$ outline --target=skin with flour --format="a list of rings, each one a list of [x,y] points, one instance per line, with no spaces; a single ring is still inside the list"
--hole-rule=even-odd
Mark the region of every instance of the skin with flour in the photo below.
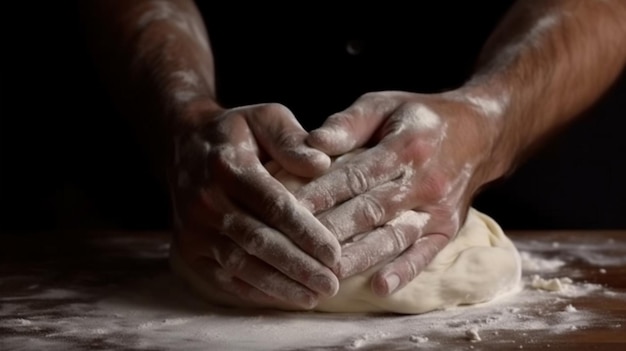
[[[81,1],[97,58],[111,58],[100,62],[113,94],[144,133],[144,141],[161,170],[167,166],[177,221],[176,238],[183,259],[222,294],[260,306],[289,305],[295,308],[310,308],[338,291],[339,281],[386,262],[372,277],[372,291],[383,297],[411,282],[449,242],[462,226],[474,194],[490,182],[507,174],[542,140],[583,111],[606,90],[623,69],[626,57],[626,4],[620,0],[563,0],[519,1],[504,18],[483,49],[472,77],[460,87],[437,95],[396,91],[367,93],[346,110],[329,117],[321,128],[307,134],[287,107],[271,103],[225,109],[217,100],[211,47],[200,15],[191,0]],[[293,174],[313,179],[328,170],[331,156],[341,155],[367,144],[374,146],[336,170],[319,177],[292,195],[262,167],[272,159]],[[341,251],[340,241],[359,235],[369,238]],[[412,209],[420,213],[418,221],[405,221],[400,215]]]

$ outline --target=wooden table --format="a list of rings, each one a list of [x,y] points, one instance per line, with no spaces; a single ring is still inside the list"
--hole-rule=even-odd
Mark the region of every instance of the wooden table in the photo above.
[[[413,316],[332,315],[313,313],[284,313],[256,311],[237,311],[208,307],[192,295],[170,274],[167,259],[168,233],[115,232],[63,235],[47,233],[2,236],[0,249],[0,350],[44,349],[49,350],[164,350],[168,349],[245,350],[279,349],[334,350],[354,349],[365,350],[444,349],[487,350],[523,349],[528,350],[626,350],[626,231],[578,231],[508,232],[526,258],[535,258],[537,272],[525,271],[526,286],[518,296],[485,305]],[[532,274],[540,274],[543,278],[570,277],[574,282],[568,293],[535,290],[527,284]],[[472,343],[464,332],[476,326],[482,341]]]

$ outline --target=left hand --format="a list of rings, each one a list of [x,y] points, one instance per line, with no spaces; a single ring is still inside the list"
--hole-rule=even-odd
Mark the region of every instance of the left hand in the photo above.
[[[341,155],[361,147],[370,147],[328,173],[306,185],[296,192],[296,197],[316,214],[344,245],[338,273],[341,279],[363,271],[386,260],[393,259],[375,274],[372,281],[372,288],[377,295],[385,296],[401,288],[418,275],[455,235],[464,221],[473,195],[479,187],[488,181],[485,169],[489,162],[492,146],[497,138],[496,122],[503,106],[497,102],[474,97],[456,91],[440,94],[427,95],[403,92],[379,92],[365,94],[347,109],[329,117],[322,127],[311,132],[307,140],[310,145],[330,155]],[[360,240],[349,244],[345,241],[362,233],[368,233]]]

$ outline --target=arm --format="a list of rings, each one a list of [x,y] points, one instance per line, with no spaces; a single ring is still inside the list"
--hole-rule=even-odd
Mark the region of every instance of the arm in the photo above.
[[[263,168],[266,162],[274,160],[293,173],[310,177],[328,167],[330,160],[326,155],[305,145],[306,133],[288,109],[278,104],[264,104],[225,109],[216,100],[213,58],[204,24],[192,0],[102,0],[82,2],[85,21],[88,27],[96,58],[113,95],[124,113],[137,125],[160,173],[167,168],[176,222],[176,235],[173,245],[183,260],[215,289],[213,294],[218,302],[267,306],[312,308],[321,296],[333,295],[338,290],[338,281],[331,268],[338,262],[340,247],[333,235],[276,180]]]
[[[493,158],[500,161],[486,178],[498,178],[517,166],[528,153],[547,136],[578,116],[606,91],[623,70],[626,63],[626,2],[618,0],[598,1],[574,0],[527,1],[517,2],[487,42],[479,59],[477,72],[464,89],[469,96],[476,96],[501,107],[498,118],[493,120],[494,136]]]
[[[322,127],[311,132],[307,142],[330,155],[339,155],[368,144],[373,146],[344,165],[302,188],[297,195],[313,211],[317,213],[336,207],[322,214],[322,221],[342,241],[360,233],[368,232],[364,239],[343,249],[339,277],[350,276],[383,261],[392,260],[373,277],[371,288],[380,295],[386,295],[402,287],[415,277],[454,236],[463,223],[473,197],[486,184],[511,172],[529,152],[550,134],[576,117],[605,91],[622,71],[626,60],[626,4],[620,0],[593,1],[583,0],[524,0],[513,6],[486,44],[478,62],[476,73],[461,88],[439,94],[418,94],[410,92],[379,92],[365,94],[347,109],[329,117]]]
[[[216,113],[222,110],[216,99],[213,59],[205,27],[193,1],[161,1],[142,0],[138,1],[81,1],[84,22],[87,26],[90,42],[94,52],[93,56],[112,95],[124,115],[128,117],[141,133],[141,140],[154,159],[158,168],[163,169],[167,163],[168,144],[171,130],[191,129],[201,124],[197,110]]]

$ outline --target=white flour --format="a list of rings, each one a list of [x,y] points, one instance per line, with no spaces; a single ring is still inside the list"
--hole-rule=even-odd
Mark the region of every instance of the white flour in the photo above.
[[[454,346],[465,349],[488,344],[511,348],[528,346],[543,347],[538,340],[546,340],[546,336],[563,335],[581,329],[597,327],[607,329],[621,328],[626,318],[596,314],[581,307],[578,301],[600,296],[621,301],[626,300],[626,292],[610,290],[600,285],[573,280],[564,291],[545,291],[532,288],[530,275],[525,275],[523,289],[518,293],[486,304],[412,316],[352,314],[294,313],[221,309],[209,307],[190,294],[162,265],[135,281],[104,285],[96,289],[72,285],[43,289],[23,290],[16,295],[4,294],[0,299],[0,349],[5,350],[40,349],[65,351],[90,348],[100,349],[149,350],[311,350],[398,349],[402,348],[437,349]],[[568,271],[555,272],[554,259],[535,255],[524,255],[525,263],[540,267],[552,267],[536,273],[547,279],[569,275]],[[159,253],[165,258],[167,250],[160,248],[154,252],[138,252],[137,256],[152,257]],[[33,277],[9,276],[0,286]]]

